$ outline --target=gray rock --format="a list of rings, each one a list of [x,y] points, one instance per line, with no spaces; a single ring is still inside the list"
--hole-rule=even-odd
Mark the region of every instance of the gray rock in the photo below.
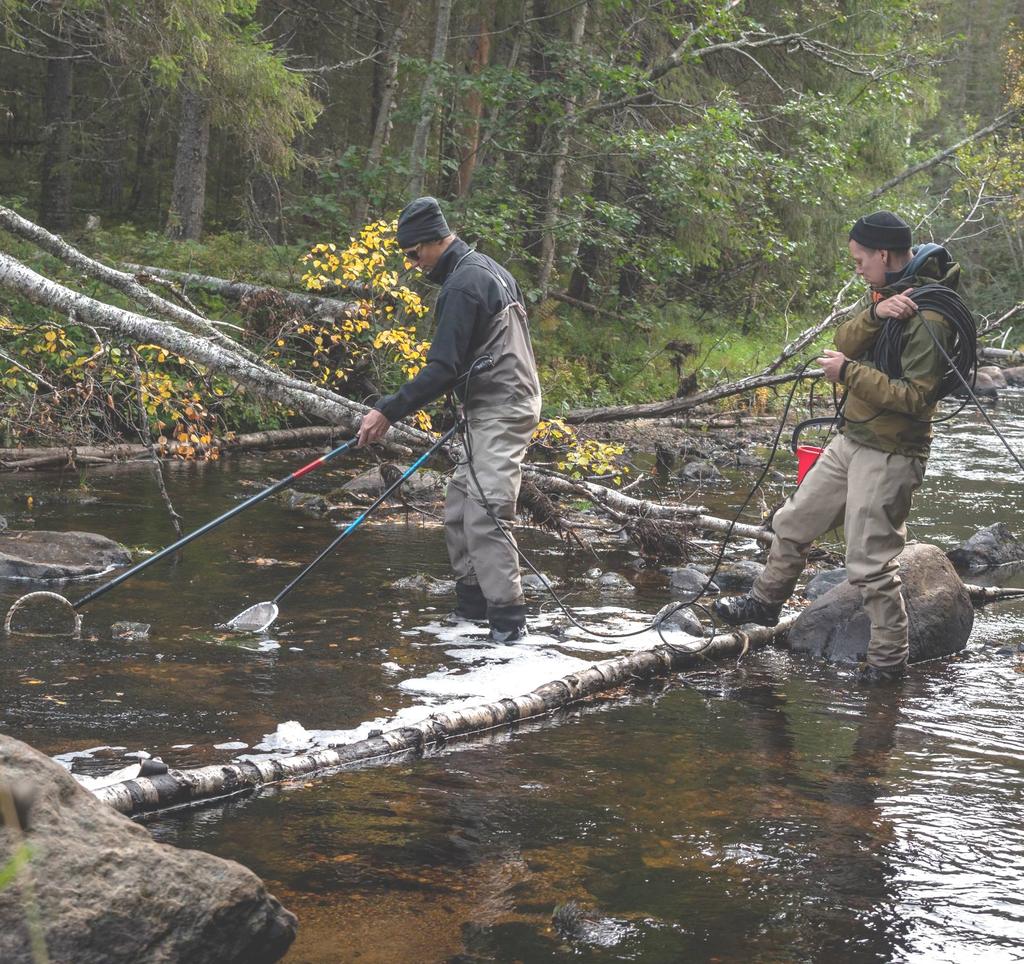
[[[531,593],[546,593],[550,587],[554,587],[559,584],[559,580],[545,573],[540,577],[530,571],[522,575],[521,580],[523,591]]]
[[[928,544],[913,544],[907,546],[899,558],[902,591],[910,616],[910,663],[950,655],[964,648],[973,625],[974,611],[967,591],[944,553],[936,547]],[[860,590],[846,581],[818,598],[801,613],[787,637],[791,651],[816,656],[833,663],[855,663],[866,653],[870,635],[870,622],[862,607]]]
[[[155,842],[148,831],[100,802],[77,783],[63,767],[19,741],[0,734],[0,774],[5,784],[14,788],[20,801],[26,841],[30,845],[34,897],[50,961],[80,964],[133,964],[140,961],[187,962],[191,964],[268,964],[281,958],[295,937],[297,918],[281,906],[253,873],[237,863],[204,853]],[[25,890],[16,884],[0,889],[0,960],[13,964],[33,962],[26,923]],[[16,842],[12,830],[0,828],[0,866],[6,866]]]
[[[706,595],[713,595],[718,594],[720,590],[717,584],[713,582],[705,588],[707,581],[707,575],[691,567],[682,567],[669,570],[671,594],[676,597],[686,597],[691,596],[695,593],[701,591]]]
[[[64,580],[101,573],[112,567],[129,564],[132,556],[123,546],[103,536],[86,532],[60,532],[40,530],[7,530],[0,533],[0,578],[19,578],[43,580]]]
[[[584,573],[583,578],[587,580],[595,581],[600,578],[603,572],[599,567],[593,567]]]
[[[1008,387],[1008,383],[1004,373],[1003,369],[996,365],[982,366],[977,369],[979,375],[985,375],[997,389],[1004,389]]]
[[[974,394],[979,398],[998,399],[998,387],[993,380],[988,376],[979,371],[977,374],[975,383],[973,389]],[[955,393],[962,397],[959,391]]]
[[[710,462],[698,460],[685,464],[677,476],[685,482],[707,483],[714,483],[722,480],[723,476],[715,465]]]
[[[316,493],[290,491],[285,495],[285,500],[288,507],[316,517],[321,517],[329,510],[330,504],[324,496]]]
[[[629,581],[619,574],[614,572],[605,572],[597,580],[599,588],[603,591],[614,592],[630,592],[634,591],[634,586]]]
[[[847,572],[845,568],[838,569],[822,572],[816,575],[808,582],[803,591],[802,595],[809,600],[817,599],[835,587],[845,582],[847,578]]]
[[[113,639],[128,640],[148,639],[150,633],[151,625],[140,623],[124,621],[120,621],[111,625],[111,635]]]
[[[398,579],[390,584],[391,588],[402,591],[419,592],[425,593],[430,596],[455,596],[455,581],[450,579],[440,579],[424,574],[414,574]]]
[[[764,569],[764,565],[754,561],[746,560],[732,563],[724,563],[718,570],[715,576],[715,583],[722,591],[742,593],[747,592]]]
[[[1002,370],[1003,376],[1009,387],[1024,387],[1024,366],[1016,366],[1014,367],[1006,368]]]
[[[8,528],[8,523],[5,517],[0,516],[0,533]]]
[[[675,627],[690,635],[700,637],[704,635],[704,628],[698,617],[691,608],[685,607],[674,611],[663,620],[663,625]],[[678,604],[673,603],[666,606],[659,611],[658,616],[667,610],[671,610]]]
[[[446,476],[429,470],[421,470],[412,475],[402,486],[400,490],[408,497],[431,498],[438,498],[443,494],[446,482]],[[359,496],[369,496],[376,498],[388,487],[382,476],[380,466],[376,466],[364,472],[341,487],[341,492]],[[398,466],[398,474],[406,470],[407,466]]]
[[[1004,523],[998,523],[981,529],[958,547],[950,551],[947,555],[958,572],[964,573],[977,572],[999,566],[1007,566],[1024,564],[1024,546]]]

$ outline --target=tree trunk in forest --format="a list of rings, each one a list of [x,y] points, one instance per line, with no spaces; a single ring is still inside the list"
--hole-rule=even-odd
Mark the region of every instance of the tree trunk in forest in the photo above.
[[[598,275],[604,247],[592,240],[599,232],[587,230],[590,219],[585,218],[582,231],[582,239],[574,267],[567,290],[569,296],[580,301],[589,301],[591,296],[591,285]],[[595,166],[590,193],[595,202],[604,202],[609,199],[611,191],[610,158],[599,157]]]
[[[139,106],[135,126],[135,159],[131,190],[125,213],[129,218],[137,212],[141,203],[146,176],[149,170],[150,135],[151,130],[152,114],[148,98],[145,98]],[[149,85],[145,77],[142,78],[143,95],[148,94]]]
[[[392,33],[384,54],[383,80],[380,93],[380,99],[364,170],[364,178],[368,180],[373,171],[379,165],[390,136],[392,113],[395,105],[402,46],[416,3],[408,0]],[[353,230],[358,231],[367,223],[370,203],[368,192],[364,186],[353,213]]]
[[[408,194],[410,198],[422,195],[425,178],[427,144],[436,106],[435,99],[438,84],[436,72],[444,61],[448,38],[450,18],[453,0],[438,0],[434,42],[429,70],[421,88],[420,115],[415,131],[410,156],[410,177],[408,187]]]
[[[207,168],[210,134],[210,106],[192,79],[181,82],[181,112],[171,199],[166,233],[169,238],[184,240],[199,240],[202,234],[205,203]]]
[[[55,231],[66,232],[72,226],[72,181],[73,165],[71,153],[73,70],[72,49],[68,39],[68,28],[58,9],[58,19],[54,26],[55,34],[47,40],[46,78],[43,101],[44,127],[44,148],[41,165],[39,218],[41,223]]]
[[[245,204],[248,233],[254,240],[277,244],[287,244],[282,206],[280,186],[276,176],[268,170],[256,170],[248,178]]]
[[[523,234],[523,250],[532,255],[538,255],[541,237],[538,219],[534,212],[541,207],[543,198],[548,195],[549,167],[541,155],[547,139],[548,121],[538,109],[530,112],[530,120],[526,129],[523,160],[524,177],[523,190],[527,201],[523,208],[524,219]],[[544,85],[550,79],[546,31],[551,25],[551,0],[533,0],[531,12],[533,21],[530,51],[530,79],[534,85]]]
[[[553,271],[556,251],[556,232],[573,124],[576,113],[576,98],[574,94],[564,101],[564,114],[556,134],[556,152],[551,171],[545,208],[540,249],[540,262],[537,279],[537,285],[542,294],[546,294]],[[570,33],[570,49],[572,57],[578,56],[582,44],[589,7],[589,0],[584,0],[574,9]]]
[[[483,109],[483,100],[478,90],[472,88],[466,99],[465,111],[468,118],[461,133],[460,158],[456,176],[456,196],[461,198],[468,194],[476,166],[480,143],[480,125]],[[477,20],[475,31],[468,40],[467,61],[467,74],[475,79],[490,62],[492,9],[488,8]]]

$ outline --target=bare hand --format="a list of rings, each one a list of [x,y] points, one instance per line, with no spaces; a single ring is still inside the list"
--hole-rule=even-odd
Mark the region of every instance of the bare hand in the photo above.
[[[385,435],[391,426],[390,421],[379,411],[375,409],[370,411],[363,417],[358,430],[358,436],[357,447],[362,447],[377,441]]]
[[[918,305],[907,296],[915,289],[909,288],[904,292],[897,294],[877,303],[875,307],[875,317],[880,318],[908,319],[918,311]]]
[[[841,352],[829,349],[826,349],[823,355],[817,359],[818,364],[822,367],[825,376],[830,382],[837,383],[840,379],[840,372],[844,363],[847,361],[847,357]]]

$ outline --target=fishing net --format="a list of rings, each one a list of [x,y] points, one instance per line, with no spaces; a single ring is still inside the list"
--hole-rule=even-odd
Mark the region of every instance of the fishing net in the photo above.
[[[4,621],[4,633],[9,634],[35,636],[79,636],[81,631],[82,617],[74,608],[68,599],[58,593],[46,591],[37,591],[22,596],[15,601],[8,611]]]
[[[253,633],[258,633],[268,628],[276,619],[279,613],[278,606],[273,602],[260,602],[246,609],[225,624],[226,629],[238,632]]]

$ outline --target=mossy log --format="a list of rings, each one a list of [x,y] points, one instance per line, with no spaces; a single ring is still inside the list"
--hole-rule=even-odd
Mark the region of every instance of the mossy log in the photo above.
[[[787,631],[797,617],[784,618],[777,627],[720,635],[709,641],[694,640],[689,646],[664,644],[591,664],[585,669],[547,683],[526,694],[476,706],[436,713],[416,724],[389,731],[348,745],[284,758],[208,766],[126,781],[95,791],[98,798],[126,815],[138,815],[171,808],[196,804],[255,789],[259,786],[326,770],[387,762],[396,758],[419,755],[455,739],[540,717],[635,680],[654,678],[711,660],[741,654],[749,648],[761,648]]]

